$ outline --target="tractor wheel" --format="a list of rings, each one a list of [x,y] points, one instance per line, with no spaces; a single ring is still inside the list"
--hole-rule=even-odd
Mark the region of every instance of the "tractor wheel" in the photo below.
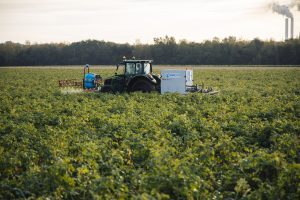
[[[114,93],[112,88],[110,87],[112,86],[104,86],[101,88],[101,92],[106,93]]]
[[[156,90],[154,85],[148,81],[144,80],[137,80],[132,86],[130,89],[130,92],[135,92],[139,91],[144,93],[149,92],[155,91]]]

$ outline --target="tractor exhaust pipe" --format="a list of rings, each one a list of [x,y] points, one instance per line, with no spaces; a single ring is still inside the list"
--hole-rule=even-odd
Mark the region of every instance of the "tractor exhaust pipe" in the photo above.
[[[287,18],[285,18],[285,39],[287,42],[288,38],[288,27],[289,19]]]
[[[290,39],[293,39],[294,35],[294,19],[295,18],[291,17],[291,30],[289,31],[291,31],[290,35]]]

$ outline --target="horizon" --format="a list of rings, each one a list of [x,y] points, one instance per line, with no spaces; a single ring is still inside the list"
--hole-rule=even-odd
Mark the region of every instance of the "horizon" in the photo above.
[[[72,1],[70,0],[28,0],[25,2],[21,0],[0,0],[0,25],[2,29],[0,33],[0,42],[3,43],[7,41],[24,44],[28,41],[33,44],[58,43],[69,43],[91,40],[111,42],[122,44],[127,43],[132,45],[137,43],[146,44],[154,44],[153,39],[158,37],[171,36],[175,38],[177,42],[181,40],[185,40],[192,42],[201,43],[208,40],[212,40],[216,37],[221,40],[230,37],[234,37],[238,40],[250,41],[257,38],[263,41],[283,41],[285,32],[284,27],[285,16],[273,12],[269,5],[275,1],[269,0],[231,0],[224,2],[220,0],[208,1],[210,0],[190,0],[183,3],[178,0],[173,1],[167,0],[162,1],[154,0],[103,0],[99,1],[93,0],[87,0],[84,2],[77,0]],[[300,13],[296,6],[290,8],[295,20],[294,33],[294,38],[298,38],[300,34]],[[277,2],[282,5],[289,5],[293,2],[299,3],[298,0],[282,0]]]
[[[154,45],[154,42],[148,43],[143,43],[139,41],[135,41],[134,43],[122,42],[117,42],[105,40],[91,39],[85,39],[87,40],[74,41],[70,42],[66,41],[56,42],[34,42],[30,41],[20,42],[11,41],[11,40],[0,42],[0,44],[4,44],[10,42],[14,44],[29,45],[42,45],[47,44],[51,45],[52,44],[57,45],[61,44],[66,45],[70,45],[74,43],[78,43],[82,42],[93,41],[109,43],[113,43],[121,45],[123,45],[127,44],[132,46],[139,45]],[[236,42],[250,42],[257,39],[262,42],[279,42],[277,43],[286,42],[290,40],[284,41],[286,40],[281,41],[277,41],[272,39],[263,40],[259,38],[247,39],[237,38],[233,36],[229,36],[225,38],[220,38],[214,37],[214,38],[201,41],[191,41],[184,39],[177,39],[174,37],[176,44],[180,44],[182,42],[202,44],[208,41],[208,42],[212,42],[216,39],[218,39],[219,43],[223,43],[225,39],[234,38]],[[300,36],[296,36],[293,40],[300,40]],[[165,36],[160,37],[164,39],[167,35]],[[168,36],[169,38],[174,36]],[[155,38],[159,38],[157,37],[156,37],[152,39],[154,40]]]

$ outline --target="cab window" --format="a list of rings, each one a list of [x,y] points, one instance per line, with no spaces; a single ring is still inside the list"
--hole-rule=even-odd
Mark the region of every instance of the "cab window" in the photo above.
[[[151,73],[150,64],[148,63],[144,63],[144,74],[148,74]]]
[[[126,63],[126,72],[125,73],[129,75],[135,74],[135,63]]]
[[[143,74],[143,70],[142,65],[141,63],[136,63],[136,74]]]

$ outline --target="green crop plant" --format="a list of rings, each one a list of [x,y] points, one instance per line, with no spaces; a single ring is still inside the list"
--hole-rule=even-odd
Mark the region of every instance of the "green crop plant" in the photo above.
[[[0,199],[170,199],[300,199],[300,166],[299,161],[300,103],[300,70],[296,68],[232,68],[194,68],[194,83],[200,85],[211,86],[220,91],[218,95],[211,96],[196,93],[184,95],[177,94],[137,93],[107,94],[86,92],[74,93],[63,93],[57,84],[60,79],[81,78],[82,68],[0,68]],[[94,72],[106,77],[114,73],[112,68],[97,68]]]

